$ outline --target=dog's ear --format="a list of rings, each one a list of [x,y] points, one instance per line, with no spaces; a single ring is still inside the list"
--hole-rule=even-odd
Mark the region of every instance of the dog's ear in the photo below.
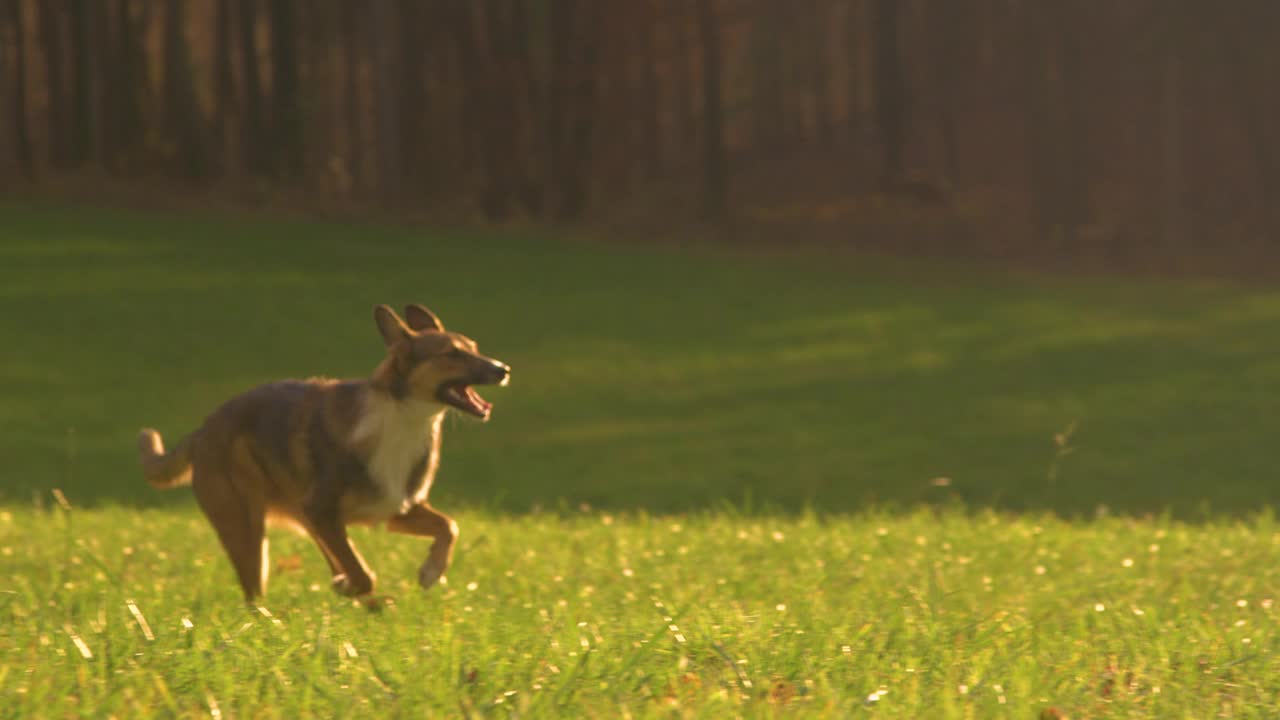
[[[437,316],[421,304],[408,304],[404,310],[404,317],[409,327],[416,331],[435,331],[444,332],[444,326]]]
[[[411,335],[412,331],[395,313],[389,306],[382,304],[374,307],[374,318],[385,344],[389,347]]]

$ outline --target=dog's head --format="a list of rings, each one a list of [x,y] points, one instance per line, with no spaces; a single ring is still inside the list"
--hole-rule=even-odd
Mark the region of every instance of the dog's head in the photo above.
[[[472,388],[476,385],[507,385],[511,370],[506,364],[480,354],[474,341],[460,334],[446,331],[438,318],[425,307],[415,304],[406,307],[403,321],[389,306],[380,305],[375,308],[375,321],[387,347],[388,357],[375,372],[373,380],[375,385],[389,392],[398,399],[408,399],[440,404],[455,408],[486,421],[492,406]]]

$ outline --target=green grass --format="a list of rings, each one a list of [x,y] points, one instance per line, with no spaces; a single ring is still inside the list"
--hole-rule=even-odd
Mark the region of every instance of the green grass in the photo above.
[[[476,233],[0,206],[0,459],[0,716],[208,715],[212,702],[227,716],[620,715],[878,714],[891,717],[1029,717],[1051,705],[1074,717],[1268,717],[1280,701],[1275,615],[1280,534],[1265,508],[1280,500],[1272,452],[1280,372],[1280,293],[1220,284],[1016,276],[968,268],[796,252],[771,255],[591,244],[530,232]],[[420,300],[514,368],[512,387],[487,393],[496,406],[491,423],[449,422],[435,503],[458,517],[464,536],[449,586],[424,595],[411,582],[426,545],[382,532],[358,532],[357,541],[395,604],[371,614],[328,593],[323,561],[305,539],[273,535],[277,572],[262,613],[239,604],[230,569],[186,489],[161,494],[142,483],[132,451],[136,428],[152,424],[174,440],[235,391],[285,376],[367,374],[381,354],[370,307]],[[73,509],[54,506],[50,489],[62,489]]]
[[[395,603],[374,614],[330,594],[323,563],[306,540],[289,535],[275,537],[276,572],[263,612],[242,606],[225,559],[193,512],[115,510],[0,514],[0,547],[8,577],[0,597],[0,678],[5,716],[202,715],[215,705],[228,717],[485,716],[767,716],[787,709],[832,717],[1029,717],[1055,706],[1071,717],[1273,717],[1280,700],[1280,634],[1273,600],[1280,577],[1280,530],[1269,517],[1248,524],[1102,521],[1076,526],[1049,516],[914,512],[889,515],[764,517],[701,513],[672,517],[584,512],[565,515],[462,513],[463,542],[448,585],[424,594],[413,582],[426,544],[381,532],[357,532],[356,539]]]

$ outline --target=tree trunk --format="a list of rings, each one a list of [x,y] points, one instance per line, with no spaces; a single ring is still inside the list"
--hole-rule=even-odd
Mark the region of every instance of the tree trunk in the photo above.
[[[510,216],[517,193],[523,191],[523,156],[520,139],[526,113],[518,67],[520,44],[515,32],[518,16],[511,0],[490,0],[486,3],[472,2],[469,12],[464,11],[457,17],[461,25],[458,32],[467,68],[467,89],[475,132],[474,137],[481,167],[480,207],[488,219],[498,221]]]
[[[71,123],[67,162],[69,167],[82,167],[91,160],[94,154],[94,138],[97,110],[94,100],[94,52],[90,44],[92,38],[89,0],[70,0],[69,9],[70,48],[72,64],[72,90]]]
[[[863,69],[860,52],[862,45],[860,26],[863,6],[861,0],[848,0],[844,40],[844,47],[847,77],[846,122],[851,145],[856,148],[864,136],[863,115],[863,90],[862,75]]]
[[[823,146],[829,146],[833,143],[834,127],[830,80],[830,62],[828,42],[828,31],[829,9],[826,0],[812,0],[809,7],[810,13],[809,21],[811,30],[809,41],[813,43],[810,51],[809,64],[814,102],[815,121],[818,143]]]
[[[1088,110],[1083,90],[1083,56],[1080,37],[1083,30],[1080,26],[1082,19],[1075,5],[1062,5],[1055,31],[1059,36],[1060,111],[1057,124],[1058,130],[1056,140],[1061,171],[1060,190],[1062,205],[1059,215],[1065,243],[1074,245],[1091,214],[1091,204],[1089,195],[1090,177],[1090,156],[1088,144]]]
[[[1162,142],[1162,237],[1165,247],[1174,248],[1181,244],[1184,219],[1183,209],[1183,189],[1184,185],[1182,143],[1182,75],[1180,49],[1176,41],[1171,41],[1166,49],[1161,94]]]
[[[29,181],[35,179],[36,169],[27,116],[26,49],[25,29],[21,9],[21,0],[7,0],[8,20],[13,33],[13,45],[14,51],[11,111],[14,153],[17,164],[24,177]]]
[[[1054,190],[1054,159],[1051,123],[1053,111],[1048,96],[1050,58],[1045,45],[1046,39],[1039,16],[1044,10],[1031,4],[1018,8],[1023,20],[1020,28],[1021,54],[1016,65],[1021,71],[1020,93],[1024,104],[1024,154],[1027,164],[1027,184],[1037,231],[1042,239],[1052,236],[1056,224]]]
[[[51,164],[56,168],[66,168],[70,161],[71,136],[69,111],[65,88],[65,72],[63,52],[61,3],[47,0],[43,2],[37,2],[39,35],[45,61],[45,85],[47,93],[47,124]]]
[[[101,152],[104,166],[109,173],[120,174],[124,172],[136,128],[129,127],[127,116],[129,105],[136,96],[137,88],[130,80],[132,65],[132,19],[129,0],[116,0],[103,10],[107,15],[105,21],[110,27],[111,43],[105,48],[103,68],[105,84],[109,90],[103,94],[103,120],[105,140]]]
[[[114,138],[111,164],[122,168],[134,159],[145,135],[147,118],[144,111],[145,97],[149,94],[147,56],[143,41],[148,31],[151,3],[146,4],[141,22],[135,21],[132,11],[133,0],[119,0],[117,7],[117,39],[112,91],[109,95],[109,102],[113,109]]]
[[[639,34],[638,55],[639,141],[638,146],[644,173],[647,179],[653,180],[660,174],[663,150],[661,141],[660,122],[662,111],[657,75],[656,26],[656,15],[655,0],[634,0],[638,6],[637,30]]]
[[[876,97],[876,114],[879,136],[883,151],[882,182],[888,186],[897,182],[904,176],[904,152],[908,119],[906,78],[903,70],[899,39],[899,4],[897,0],[874,0]]]
[[[552,93],[549,102],[549,147],[551,172],[558,200],[556,219],[563,221],[576,219],[584,212],[587,205],[586,173],[590,165],[590,153],[595,121],[600,33],[602,22],[602,5],[592,0],[586,0],[585,7],[572,0],[562,0],[551,5],[550,11]]]
[[[532,113],[534,89],[528,40],[529,27],[522,0],[490,0],[482,10],[479,27],[483,50],[480,54],[481,66],[476,76],[482,82],[478,97],[482,108],[483,150],[487,188],[481,203],[490,219],[501,219],[510,212],[509,206],[519,201],[531,215],[541,214],[541,197],[529,177],[529,137],[538,125]]]
[[[677,147],[686,150],[697,142],[698,130],[695,109],[696,104],[695,75],[695,55],[694,44],[691,38],[696,29],[691,21],[686,0],[669,0],[670,4],[667,10],[676,58],[676,68],[674,72],[675,91]]]
[[[401,23],[400,21],[401,76],[400,101],[401,117],[399,125],[401,134],[400,143],[404,159],[404,176],[407,183],[419,189],[425,178],[427,167],[431,161],[426,152],[429,134],[426,124],[428,113],[428,99],[426,89],[426,75],[428,58],[427,45],[433,38],[423,38],[433,29],[426,19],[427,4],[422,0],[400,0]]]
[[[1053,244],[1063,248],[1072,247],[1090,214],[1088,154],[1085,107],[1083,102],[1080,49],[1077,38],[1082,31],[1079,17],[1069,6],[1034,5],[1023,6],[1025,55],[1021,64],[1024,68],[1023,93],[1027,106],[1027,157],[1031,165],[1031,184],[1041,234]]]
[[[374,55],[374,104],[376,139],[377,190],[381,201],[393,203],[400,199],[402,176],[402,163],[400,139],[400,109],[399,105],[400,77],[397,24],[399,20],[398,7],[388,2],[375,2],[370,5],[369,43]]]
[[[1280,154],[1272,131],[1276,96],[1271,83],[1277,68],[1271,45],[1258,38],[1275,26],[1274,6],[1270,3],[1225,5],[1220,11],[1242,25],[1240,29],[1221,38],[1221,47],[1226,63],[1226,82],[1230,88],[1254,171],[1253,178],[1260,207],[1264,235],[1272,242],[1280,241]]]
[[[754,7],[753,37],[751,42],[753,47],[755,84],[753,91],[753,106],[754,144],[760,149],[777,150],[784,144],[787,124],[787,99],[785,78],[784,39],[786,16],[791,10],[784,0],[757,0]]]
[[[240,0],[236,19],[238,24],[243,96],[243,119],[240,136],[244,166],[250,173],[259,174],[268,169],[269,165],[266,137],[266,124],[257,39],[258,0]]]
[[[305,69],[305,79],[301,89],[304,124],[302,177],[307,186],[325,195],[347,196],[350,192],[349,176],[344,172],[337,158],[340,141],[338,123],[340,113],[338,76],[335,65],[335,49],[339,46],[340,28],[337,0],[308,0],[300,20],[299,36],[304,40],[300,49],[300,66]]]
[[[343,35],[342,52],[343,52],[345,112],[347,136],[346,168],[350,176],[353,189],[359,192],[366,184],[366,153],[361,101],[363,84],[361,80],[360,63],[364,47],[363,38],[365,33],[361,24],[365,14],[361,12],[363,6],[355,0],[342,0]]]
[[[544,120],[543,92],[538,76],[531,40],[536,30],[530,19],[525,0],[514,0],[510,29],[510,46],[514,49],[511,61],[514,65],[510,82],[518,90],[514,93],[516,105],[520,108],[519,137],[520,161],[516,178],[521,201],[530,217],[541,217],[544,210],[543,190],[536,178],[540,168],[546,164],[539,140]]]
[[[179,172],[188,179],[202,179],[208,175],[208,160],[202,120],[195,95],[195,87],[191,69],[191,60],[186,38],[186,0],[169,0],[166,14],[163,38],[165,111],[167,130],[176,147]]]
[[[940,3],[927,9],[929,52],[932,68],[934,106],[942,152],[943,168],[946,177],[952,182],[957,181],[960,170],[959,144],[957,126],[957,107],[959,103],[959,87],[965,74],[962,69],[968,58],[967,48],[962,45],[972,42],[970,16],[973,11],[963,3]]]
[[[220,160],[225,165],[230,165],[232,122],[237,112],[236,87],[232,55],[233,51],[233,13],[232,0],[217,0],[215,11],[214,50],[214,135]]]
[[[272,97],[271,126],[272,168],[277,177],[295,179],[301,174],[303,163],[303,116],[301,102],[298,54],[297,50],[296,11],[294,0],[271,0],[269,8],[269,21],[271,45]]]
[[[709,219],[722,219],[726,213],[727,177],[723,127],[721,50],[720,31],[713,0],[697,0],[696,9],[697,13],[703,73],[703,215]]]

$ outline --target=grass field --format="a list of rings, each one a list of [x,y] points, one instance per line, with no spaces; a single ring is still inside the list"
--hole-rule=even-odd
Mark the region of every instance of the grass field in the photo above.
[[[1273,717],[1280,702],[1280,641],[1271,602],[1280,586],[1280,532],[1266,509],[1280,499],[1272,457],[1280,399],[1280,292],[1219,284],[1017,276],[970,268],[798,252],[771,254],[605,245],[522,232],[437,234],[389,227],[0,207],[0,474],[0,716],[203,715],[247,717],[480,715],[695,716],[810,714],[838,717],[1031,717],[1051,706],[1073,717]],[[512,387],[487,393],[496,406],[491,423],[449,422],[435,502],[462,523],[462,543],[448,586],[424,595],[410,582],[425,545],[377,531],[355,535],[393,602],[374,614],[330,595],[320,555],[303,539],[273,534],[275,578],[262,611],[242,607],[227,563],[185,489],[161,494],[142,483],[131,451],[137,427],[153,424],[174,439],[234,392],[280,376],[365,375],[380,357],[371,305],[421,301],[514,368]]]

